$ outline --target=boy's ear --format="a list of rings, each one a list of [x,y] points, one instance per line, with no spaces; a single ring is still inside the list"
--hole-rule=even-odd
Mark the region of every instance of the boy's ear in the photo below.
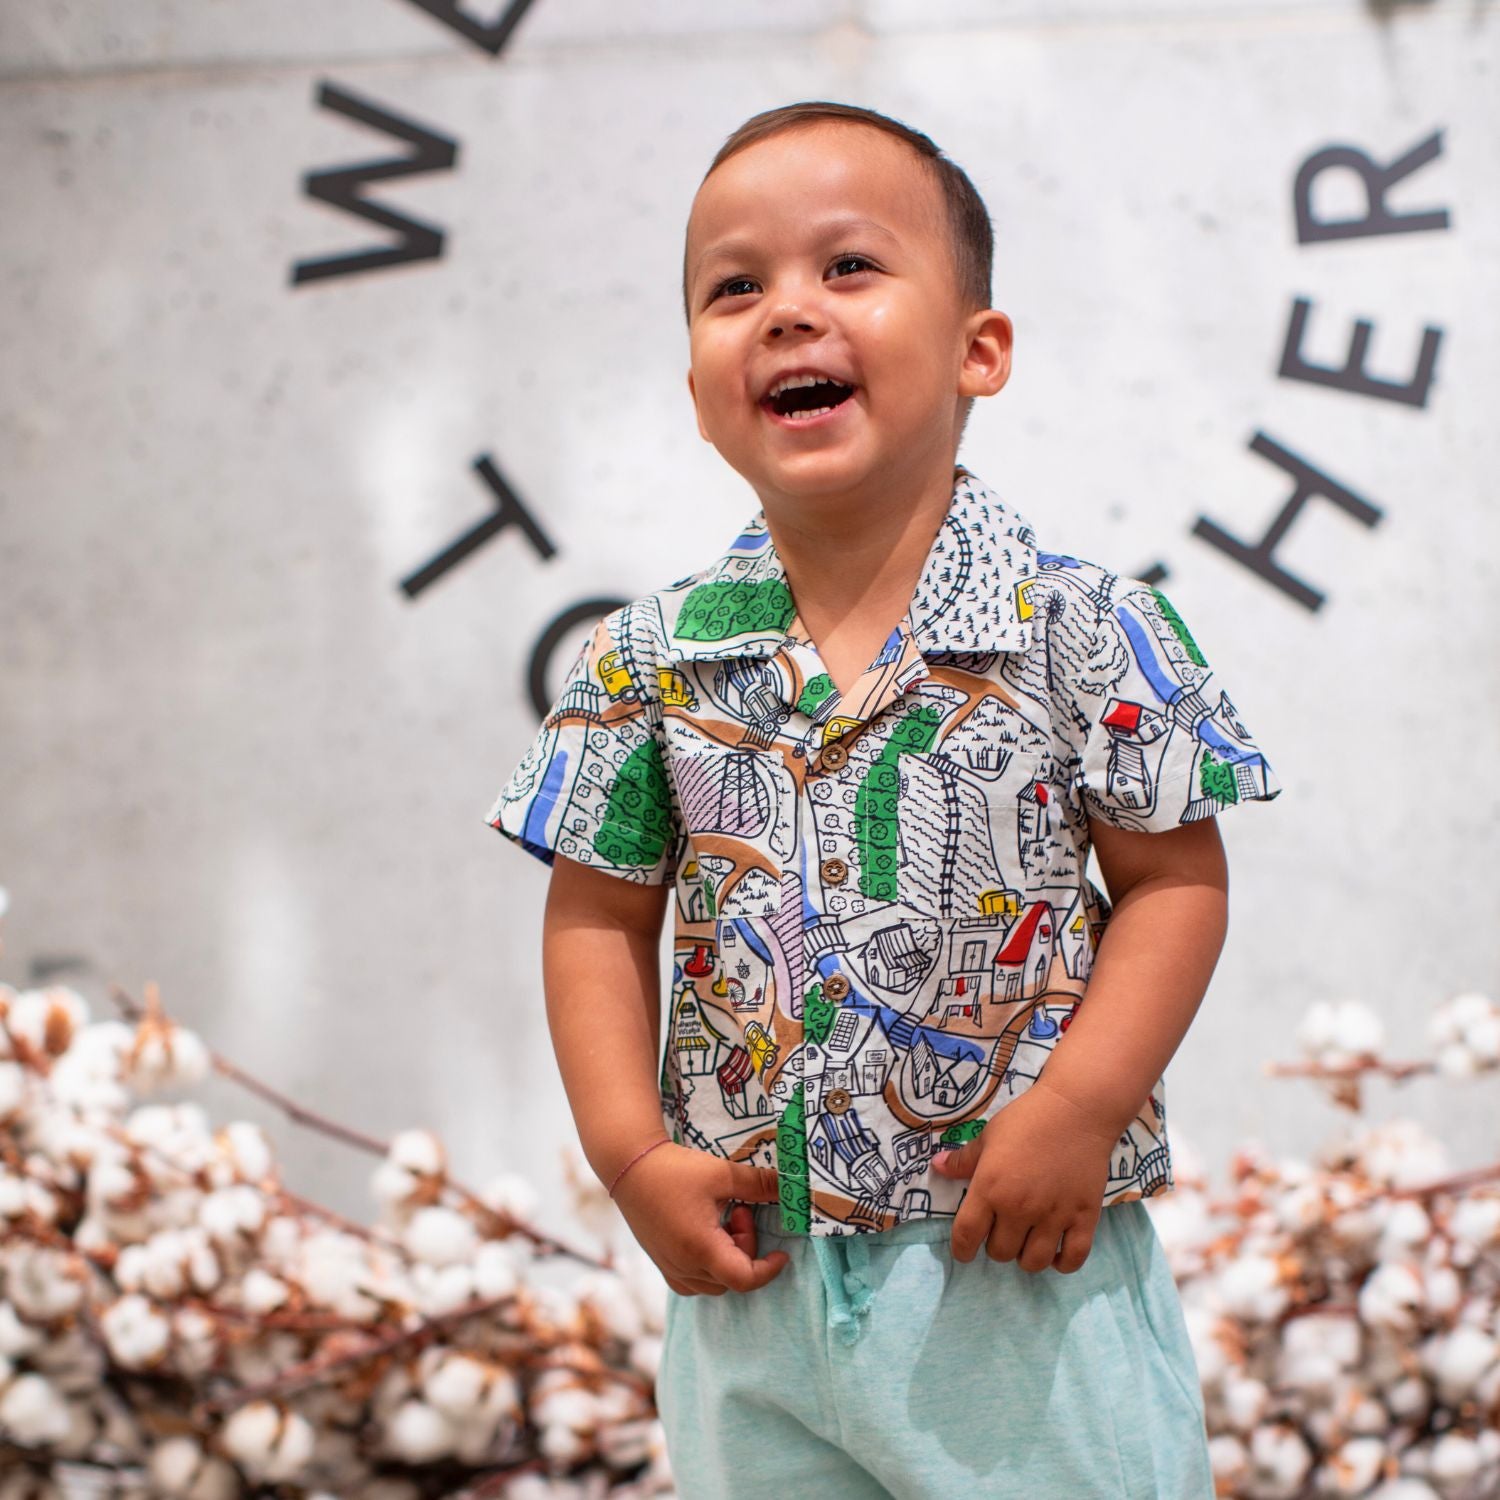
[[[698,428],[701,438],[705,441],[712,441],[704,427],[701,415],[698,408],[693,372],[690,367],[687,373],[687,380],[690,396],[693,401]]]
[[[1010,372],[1013,327],[1007,315],[995,309],[986,309],[974,314],[967,325],[968,342],[961,370],[957,394],[966,397],[993,396],[1004,386]]]

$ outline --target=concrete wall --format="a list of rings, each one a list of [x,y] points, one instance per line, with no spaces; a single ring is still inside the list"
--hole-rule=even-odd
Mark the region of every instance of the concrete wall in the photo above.
[[[860,101],[924,128],[971,172],[997,226],[996,301],[1016,324],[1015,372],[1001,396],[976,408],[962,458],[1037,523],[1044,545],[1161,576],[1285,783],[1284,797],[1222,819],[1233,868],[1233,927],[1211,994],[1168,1075],[1172,1137],[1217,1163],[1244,1136],[1303,1150],[1338,1118],[1307,1086],[1261,1078],[1308,1001],[1352,993],[1374,1003],[1409,1056],[1431,1005],[1459,987],[1495,988],[1500,942],[1490,878],[1500,810],[1495,475],[1500,468],[1499,18],[1492,3],[1000,3],[996,0],[812,0],[707,6],[672,0],[536,0],[501,44],[443,10],[395,0],[185,4],[141,0],[127,8],[53,4],[15,13],[0,32],[0,169],[3,173],[0,552],[6,619],[0,650],[0,878],[13,897],[1,974],[15,984],[55,975],[95,998],[157,979],[168,1007],[241,1065],[334,1117],[382,1136],[419,1122],[441,1130],[466,1178],[517,1166],[556,1197],[557,1151],[573,1134],[544,1022],[537,939],[546,871],[481,825],[483,812],[536,728],[526,674],[547,625],[582,599],[630,599],[705,564],[758,503],[693,427],[677,276],[687,205],[718,142],[749,113],[802,97]],[[329,276],[296,268],[387,246],[403,237],[310,196],[308,174],[404,158],[420,148],[351,116],[364,108],[423,138],[432,169],[358,188],[366,201],[440,231],[435,254]],[[1340,147],[1367,161],[1403,233],[1299,239],[1295,186],[1303,164]],[[1317,609],[1194,531],[1201,516],[1254,543],[1293,496],[1295,462],[1327,476],[1293,516],[1274,560],[1324,596]],[[1493,1110],[1483,1089],[1371,1093],[1440,1126],[1465,1164],[1494,1154]],[[347,1152],[277,1122],[296,1187],[363,1215],[364,1170]],[[1430,379],[1409,394],[1289,376],[1282,351],[1304,303],[1303,360],[1338,369],[1366,319],[1368,380],[1412,386],[1429,341]],[[496,530],[414,592],[401,587],[497,511],[485,458],[546,533],[549,557],[518,527]],[[1317,177],[1306,206],[1319,221],[1367,216],[1365,182],[1346,169]],[[278,1120],[243,1093],[207,1090],[214,1112]],[[560,635],[544,690],[582,640],[579,624]]]

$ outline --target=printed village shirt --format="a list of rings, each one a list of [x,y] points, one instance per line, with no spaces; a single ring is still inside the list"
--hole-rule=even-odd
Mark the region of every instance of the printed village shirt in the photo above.
[[[660,1083],[664,1125],[678,1144],[776,1169],[785,1231],[827,1236],[877,1231],[911,1218],[953,1216],[969,1183],[929,1171],[935,1152],[967,1141],[1037,1078],[1080,1004],[1110,903],[1084,872],[1090,844],[1086,812],[1124,830],[1165,831],[1282,790],[1182,619],[1160,591],[1076,557],[1038,550],[1031,525],[961,466],[949,512],[935,538],[907,613],[846,699],[841,699],[801,621],[761,510],[713,565],[606,615],[570,669],[560,695],[485,821],[549,865],[557,853],[630,881],[675,884],[674,958]],[[1161,1079],[1114,1148],[1104,1205],[1173,1188]]]

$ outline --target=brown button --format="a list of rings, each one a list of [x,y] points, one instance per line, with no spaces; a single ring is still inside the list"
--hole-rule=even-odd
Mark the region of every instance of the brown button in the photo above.
[[[823,981],[822,992],[825,999],[832,1001],[840,1000],[849,994],[851,987],[849,980],[843,975],[835,973],[829,976]]]
[[[847,1090],[838,1087],[828,1090],[824,1098],[824,1106],[828,1111],[838,1114],[844,1113],[849,1107],[851,1103],[851,1096]]]
[[[822,862],[821,871],[824,880],[830,884],[841,885],[848,877],[848,866],[843,860],[836,858],[830,858]]]
[[[826,747],[822,753],[820,764],[822,768],[836,771],[844,767],[848,759],[848,751],[839,744],[835,743]]]

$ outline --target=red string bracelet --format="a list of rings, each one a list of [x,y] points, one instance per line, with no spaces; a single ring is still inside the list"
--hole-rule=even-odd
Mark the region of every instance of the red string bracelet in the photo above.
[[[628,1169],[646,1154],[659,1145],[669,1143],[669,1138],[664,1136],[643,1148],[620,1168],[607,1190],[608,1195],[613,1197],[615,1187]]]

